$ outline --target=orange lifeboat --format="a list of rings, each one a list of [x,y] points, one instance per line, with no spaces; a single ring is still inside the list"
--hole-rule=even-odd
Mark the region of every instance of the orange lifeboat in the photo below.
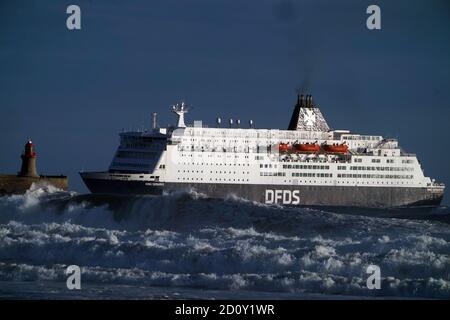
[[[309,152],[314,153],[312,152],[317,152],[320,150],[320,146],[318,144],[314,143],[307,143],[303,144],[294,144],[294,150],[297,152]]]
[[[291,149],[290,148],[289,144],[285,143],[280,143],[278,147],[278,149],[280,153],[287,152]]]
[[[331,145],[325,144],[322,146],[324,150],[325,151],[331,153],[347,153],[348,151],[348,146],[344,143],[340,144],[333,144]]]

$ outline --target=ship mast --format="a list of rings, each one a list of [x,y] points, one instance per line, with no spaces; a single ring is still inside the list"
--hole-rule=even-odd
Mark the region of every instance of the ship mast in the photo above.
[[[181,128],[185,128],[186,126],[184,120],[184,114],[188,112],[188,106],[184,103],[186,102],[182,102],[181,104],[172,105],[172,111],[178,115],[178,120],[177,127]]]

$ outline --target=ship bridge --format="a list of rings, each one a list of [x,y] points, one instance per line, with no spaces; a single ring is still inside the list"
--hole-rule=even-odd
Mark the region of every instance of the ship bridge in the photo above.
[[[166,129],[159,128],[155,128],[150,131],[130,131],[120,133],[120,143],[109,168],[109,172],[131,172],[150,173],[154,172],[161,160],[161,156],[164,150],[166,149],[167,139]]]

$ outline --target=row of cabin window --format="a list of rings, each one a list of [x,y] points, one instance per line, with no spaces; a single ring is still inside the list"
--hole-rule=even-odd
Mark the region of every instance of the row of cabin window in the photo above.
[[[238,163],[239,164],[233,163],[228,163],[230,164],[224,163],[204,163],[186,162],[179,162],[178,165],[204,165],[209,166],[207,165],[214,166],[218,166],[216,165],[225,166],[245,166],[250,166],[250,164],[248,164],[242,163],[244,164]]]
[[[203,173],[203,170],[178,170],[178,173]],[[236,174],[236,171],[222,171],[215,171],[216,174]],[[248,170],[247,172],[243,171],[242,170],[242,174],[250,174],[250,172]],[[211,171],[210,171],[211,174],[215,172]]]
[[[397,185],[412,184],[412,182],[396,181],[382,181],[379,180],[375,181],[358,181],[357,183],[362,185],[363,184],[372,185],[376,183],[377,184],[387,185],[391,184],[392,185]],[[296,183],[300,184],[305,183],[322,183],[320,184],[326,183],[335,184],[333,183],[340,184],[349,184],[353,186],[354,182],[348,181],[335,181],[337,180],[331,181],[327,181],[307,180],[300,180]],[[293,181],[289,180],[285,180],[284,182],[286,183],[290,183]]]
[[[260,172],[260,176],[285,176],[285,172]]]
[[[249,179],[238,179],[232,178],[234,179],[228,178],[230,179],[220,178],[210,178],[209,181],[227,181],[232,182],[230,181],[237,182],[242,182],[249,181]],[[191,181],[203,181],[203,178],[197,178],[181,177],[183,178],[179,177],[176,179],[180,180]]]
[[[413,160],[411,159],[403,159],[402,162],[402,164],[409,164],[413,163]],[[381,161],[381,159],[375,158],[370,160],[372,161],[370,162],[375,163],[380,163]],[[354,158],[354,162],[359,163],[363,162],[362,161],[362,158]],[[391,164],[395,162],[394,159],[386,159],[386,163],[390,163]]]
[[[413,175],[390,175],[370,174],[337,174],[338,178],[368,178],[387,179],[413,179]]]
[[[275,164],[271,165],[273,164],[260,164],[260,168],[277,168],[277,165]]]
[[[330,167],[327,165],[283,165],[283,169],[312,169],[329,170]]]
[[[186,154],[182,153],[179,155],[182,157],[194,157],[194,154],[190,153]],[[220,155],[220,154],[215,157],[219,158],[225,157],[225,154]],[[235,159],[239,159],[240,157],[239,155],[235,155],[234,157]],[[197,157],[200,158],[203,158],[201,154],[199,154],[195,156]],[[208,158],[212,158],[216,155],[207,155]],[[230,155],[226,155],[227,158],[231,158],[234,156]],[[244,159],[248,159],[250,157],[248,156],[243,156]]]
[[[292,172],[292,177],[313,177],[328,178],[332,178],[333,176],[333,174],[331,173],[317,173],[303,172],[297,173],[299,172],[294,172],[293,174]]]
[[[380,137],[378,136],[342,136],[342,140],[373,140],[375,141],[380,140]]]
[[[409,167],[383,167],[357,166],[350,166],[350,170],[375,171],[413,171],[414,169],[415,168]],[[345,165],[344,167],[343,165],[344,169],[339,169],[339,165],[337,170],[345,170]]]

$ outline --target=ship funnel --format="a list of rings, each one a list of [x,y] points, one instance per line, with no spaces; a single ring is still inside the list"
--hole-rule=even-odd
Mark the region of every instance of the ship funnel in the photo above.
[[[325,132],[329,131],[329,127],[324,118],[318,107],[314,105],[312,95],[308,94],[306,96],[300,95],[297,96],[297,102],[295,106],[288,126],[288,130],[307,131],[316,131]]]
[[[308,108],[312,108],[314,107],[313,102],[313,100],[312,95],[309,95],[307,99],[307,102]]]
[[[221,123],[221,118],[219,117],[217,117],[216,122],[217,123],[217,127],[220,127]]]
[[[233,119],[231,118],[229,119],[229,123],[230,129],[232,127],[233,123]]]
[[[18,175],[20,176],[29,177],[39,177],[36,170],[36,153],[34,152],[34,148],[33,144],[31,140],[30,140],[26,143],[25,147],[24,152],[21,156],[22,162],[21,170]]]
[[[305,97],[302,93],[301,95],[298,95],[297,98],[298,98],[297,101],[297,106],[301,107],[300,108],[305,106]]]
[[[304,107],[309,108],[310,106],[310,95],[306,95],[305,102],[305,103]]]
[[[252,128],[253,128],[253,120],[250,119],[249,122],[249,127]]]
[[[241,123],[240,119],[237,119],[236,121],[236,125],[239,129],[240,126],[240,122]]]

